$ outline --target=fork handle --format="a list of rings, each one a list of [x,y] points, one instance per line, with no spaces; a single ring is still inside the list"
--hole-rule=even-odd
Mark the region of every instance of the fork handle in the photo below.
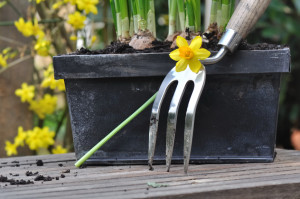
[[[226,31],[219,42],[220,45],[226,46],[229,51],[234,52],[238,46],[241,40],[247,36],[250,31],[257,21],[259,19],[266,9],[271,1],[272,0],[240,0],[240,1],[228,24],[227,23]]]
[[[231,29],[236,31],[243,39],[247,36],[251,29],[265,11],[271,1],[272,0],[240,0],[239,4],[238,5],[227,26],[227,29]]]

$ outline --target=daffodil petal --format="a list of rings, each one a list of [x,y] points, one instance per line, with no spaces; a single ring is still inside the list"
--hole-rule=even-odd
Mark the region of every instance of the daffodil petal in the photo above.
[[[197,73],[202,69],[203,69],[203,67],[201,63],[198,59],[194,58],[190,60],[189,65],[190,68],[192,72]]]
[[[202,38],[200,36],[196,36],[192,41],[189,47],[194,50],[195,50],[199,49],[202,45]]]
[[[183,59],[179,60],[176,64],[176,72],[180,72],[185,70],[186,69],[188,64],[190,60]]]
[[[170,58],[176,61],[178,61],[183,58],[180,57],[180,54],[179,49],[177,49],[173,51],[169,54]]]
[[[181,36],[177,36],[176,41],[176,43],[179,48],[184,46],[188,46],[188,42],[182,37]]]
[[[210,51],[207,50],[203,48],[199,49],[193,51],[194,55],[194,57],[198,59],[203,60],[207,58],[211,55]]]

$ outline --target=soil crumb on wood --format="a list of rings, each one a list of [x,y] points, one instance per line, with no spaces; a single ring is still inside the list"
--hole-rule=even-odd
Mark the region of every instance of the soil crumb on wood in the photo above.
[[[37,160],[36,163],[37,166],[43,166],[44,164],[42,160]]]
[[[30,171],[26,171],[25,175],[28,176],[34,176],[38,175],[39,172],[34,172],[34,173]]]
[[[30,180],[25,180],[21,179],[21,180],[10,179],[5,176],[2,176],[1,174],[0,178],[0,182],[9,182],[11,186],[12,185],[23,185],[30,184],[34,184],[34,182]]]
[[[49,176],[46,177],[42,175],[39,175],[35,177],[34,180],[35,181],[52,181],[53,178]]]

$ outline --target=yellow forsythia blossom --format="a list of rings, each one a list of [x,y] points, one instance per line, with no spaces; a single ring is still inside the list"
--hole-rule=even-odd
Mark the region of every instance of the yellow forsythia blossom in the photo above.
[[[43,88],[47,88],[48,87],[54,90],[55,89],[57,88],[60,91],[65,91],[65,86],[64,81],[63,79],[57,80],[54,79],[54,75],[53,64],[49,65],[49,66],[45,72],[44,70],[44,79],[41,85]]]
[[[6,141],[5,144],[5,150],[7,154],[7,156],[16,155],[17,155],[17,146],[16,144],[12,144],[10,141]]]
[[[80,12],[76,11],[75,13],[71,14],[69,14],[68,18],[68,22],[71,26],[72,25],[73,28],[79,30],[77,29],[82,29],[84,26],[84,21],[86,20],[86,16],[80,14]]]
[[[24,142],[27,136],[27,134],[20,125],[18,128],[18,134],[14,139],[14,143],[18,146],[24,146]]]
[[[91,43],[94,44],[96,42],[97,38],[94,34],[91,39]]]
[[[43,127],[42,129],[38,127],[34,127],[34,129],[27,132],[26,144],[28,145],[31,150],[37,150],[41,148],[47,148],[51,145],[53,145],[55,141],[54,140],[55,132],[51,131],[50,131],[48,127]]]
[[[30,21],[25,22],[23,18],[21,17],[19,20],[14,23],[18,30],[20,32],[26,37],[32,36],[36,36],[43,37],[45,35],[43,31],[42,31],[38,25],[37,19],[34,20],[34,24]]]
[[[42,1],[46,1],[44,0],[36,0],[37,5],[38,4],[42,2]]]
[[[37,52],[38,55],[44,56],[48,56],[49,54],[49,52],[51,45],[50,41],[43,39],[39,39],[35,45],[34,48]]]
[[[45,94],[43,98],[39,100],[33,100],[30,102],[30,106],[29,109],[33,111],[37,114],[40,119],[44,119],[47,113],[48,114],[52,114],[55,110],[57,103],[57,98],[56,96],[52,96],[49,94]]]
[[[70,40],[75,41],[77,40],[77,36],[73,35],[71,35],[70,38]]]
[[[85,10],[86,14],[90,13],[90,12],[94,14],[97,14],[98,13],[96,5],[99,3],[99,0],[76,0],[76,4],[77,4],[79,10]]]
[[[0,56],[0,66],[4,67],[2,68],[7,67],[7,60],[6,62],[7,58],[7,57],[2,55],[1,53]]]
[[[24,102],[30,102],[33,98],[35,94],[34,89],[35,91],[35,87],[31,85],[32,86],[28,86],[27,83],[22,83],[21,88],[16,90],[15,93],[17,96],[21,97],[21,101]]]
[[[60,154],[67,153],[67,149],[63,148],[61,145],[57,145],[59,146],[56,146],[56,148],[52,149],[52,153],[55,154]]]

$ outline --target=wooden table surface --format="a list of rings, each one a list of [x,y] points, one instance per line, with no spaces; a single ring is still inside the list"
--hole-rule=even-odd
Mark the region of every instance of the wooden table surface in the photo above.
[[[225,164],[212,164],[190,165],[188,175],[184,174],[182,165],[173,165],[170,172],[166,172],[164,165],[155,166],[155,171],[149,171],[147,165],[128,166],[89,166],[85,168],[79,169],[74,166],[75,161],[75,157],[73,153],[68,154],[4,158],[0,159],[0,181],[8,181],[10,182],[0,182],[0,199],[29,198],[55,198],[59,199],[72,198],[158,198],[232,198],[240,199],[251,198],[289,198],[300,199],[300,151],[293,151],[277,149],[278,153],[274,163]],[[16,184],[22,180],[29,181],[34,184],[18,185],[11,185],[10,181]],[[36,161],[43,160],[43,166],[37,166]],[[34,181],[34,179],[43,179],[41,176],[45,177],[44,180]],[[161,185],[161,187],[150,186],[149,183],[153,185]],[[36,175],[30,176],[25,176],[31,173]],[[48,176],[50,181],[46,181]]]

